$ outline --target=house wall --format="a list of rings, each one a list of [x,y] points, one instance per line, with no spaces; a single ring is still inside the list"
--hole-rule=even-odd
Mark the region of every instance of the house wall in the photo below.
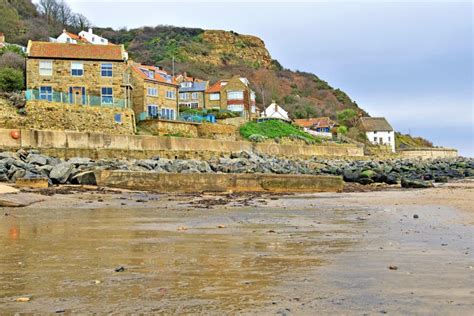
[[[132,71],[131,70],[132,76],[132,81],[133,87],[132,98],[133,110],[137,116],[143,112],[147,112],[148,105],[158,105],[159,109],[166,108],[175,110],[175,120],[178,113],[177,97],[178,99],[178,87],[175,85],[169,85],[167,84],[149,81],[142,78]],[[149,88],[155,88],[159,91],[157,96],[152,96],[148,95],[147,90]],[[166,98],[166,91],[171,90],[175,92],[175,98],[171,99]]]
[[[27,89],[38,89],[42,86],[51,86],[54,92],[58,92],[69,93],[69,87],[85,87],[86,91],[86,95],[93,96],[101,96],[101,87],[112,87],[114,98],[126,100],[125,89],[121,86],[124,82],[123,76],[127,69],[127,62],[92,61],[49,59],[28,58],[26,64],[26,83]],[[39,64],[40,60],[53,60],[53,65],[52,76],[40,76],[39,71]],[[71,65],[72,61],[83,62],[84,66],[84,73],[82,77],[71,76]],[[113,77],[101,77],[101,63],[111,63],[113,66]]]
[[[196,93],[198,98],[196,99],[192,99],[192,94],[193,92],[179,92],[182,93],[188,93],[189,95],[189,99],[185,100],[181,100],[178,95],[178,101],[179,105],[183,104],[184,105],[187,103],[197,102],[198,104],[198,109],[203,109],[207,108],[205,104],[205,93],[203,92],[194,92]]]
[[[377,131],[371,132],[373,131],[369,132],[365,132],[368,139],[372,144],[376,145],[381,144],[390,146],[392,150],[392,152],[395,152],[395,136],[394,131]],[[375,138],[376,136],[377,140],[375,142]],[[380,139],[382,139],[381,143]]]
[[[217,108],[221,109],[221,100],[212,100],[211,101],[210,96],[212,93],[205,93],[205,100],[206,108],[208,109]],[[221,98],[222,100],[222,95],[219,91],[220,96],[221,94]]]

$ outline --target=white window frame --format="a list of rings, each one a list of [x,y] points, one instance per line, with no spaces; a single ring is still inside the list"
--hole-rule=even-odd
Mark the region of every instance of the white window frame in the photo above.
[[[232,104],[227,106],[227,110],[234,112],[244,112],[245,110],[245,105],[243,104]]]
[[[156,97],[158,96],[158,89],[153,87],[147,87],[147,96],[151,96]]]
[[[216,101],[220,100],[220,93],[212,93],[209,95],[209,99],[212,101]]]
[[[189,100],[189,93],[180,93],[180,100]]]
[[[101,77],[103,77],[109,78],[113,77],[113,64],[111,63],[101,63]],[[110,72],[110,76],[108,75],[106,75],[104,76],[104,72]],[[104,71],[104,66],[107,66],[107,69],[106,68]],[[108,69],[109,68],[108,66],[110,65],[110,69]]]
[[[228,91],[227,94],[227,100],[244,100],[244,91]]]
[[[198,93],[197,92],[193,92],[191,95],[191,99],[193,100],[197,100],[198,98]]]
[[[76,77],[82,77],[84,74],[84,66],[83,62],[82,62],[75,61],[71,62],[71,76]],[[82,74],[80,75],[75,75],[73,74],[73,70],[81,70],[82,72]],[[80,67],[76,67],[79,66],[80,64]]]
[[[176,97],[175,91],[171,90],[167,90],[166,93],[165,98],[168,99],[175,99]]]
[[[39,89],[39,98],[40,100],[51,101],[49,102],[53,101],[54,91],[52,87],[53,86],[41,86]],[[52,91],[48,92],[41,92],[42,88],[48,88]]]
[[[168,108],[162,107],[160,110],[161,118],[169,120],[175,120],[175,117],[176,113],[175,109]],[[163,115],[163,111],[165,114],[168,110],[168,114],[171,114],[171,118],[170,119],[169,115]]]
[[[108,87],[104,86],[104,87],[101,87],[101,105],[113,105],[114,103],[114,94],[113,87]],[[112,92],[112,94],[108,95],[109,94],[104,95],[103,92],[103,89],[106,88],[110,88]],[[106,97],[110,97],[111,98],[111,102],[104,102],[104,96]]]
[[[53,72],[53,61],[51,60],[40,60],[39,63],[39,75],[42,76],[52,76]]]

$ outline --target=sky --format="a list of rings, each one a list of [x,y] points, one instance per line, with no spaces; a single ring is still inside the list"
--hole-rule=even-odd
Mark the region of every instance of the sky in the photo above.
[[[450,1],[305,1],[301,2],[265,1],[178,1],[66,0],[74,11],[86,15],[94,25],[132,28],[143,26],[168,25],[230,30],[243,34],[253,34],[263,39],[273,58],[289,69],[313,72],[332,86],[343,90],[372,116],[385,116],[397,131],[427,138],[436,145],[457,148],[463,156],[474,157],[473,62],[473,24],[474,6],[471,1],[460,2]]]

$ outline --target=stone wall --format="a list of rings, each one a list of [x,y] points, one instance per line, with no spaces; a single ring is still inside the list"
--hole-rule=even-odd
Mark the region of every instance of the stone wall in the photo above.
[[[185,122],[180,121],[166,120],[150,119],[138,123],[138,127],[141,128],[155,136],[166,136],[193,137],[198,137],[198,129],[199,123]]]
[[[249,121],[245,118],[243,117],[234,117],[236,118],[221,119],[217,120],[218,125],[219,124],[232,125],[238,127],[242,126],[244,124]]]
[[[0,129],[0,149],[35,148],[48,155],[64,158],[78,157],[89,157],[93,159],[108,158],[133,158],[142,159],[157,156],[170,158],[191,159],[208,159],[212,157],[228,156],[232,153],[244,151],[253,152],[288,158],[305,158],[313,156],[334,157],[363,157],[363,148],[352,145],[313,145],[309,146],[297,145],[262,144],[243,141],[235,141],[215,140],[196,138],[119,135],[113,135],[94,133],[86,133],[63,131],[49,131],[24,129],[20,130],[20,138],[15,140],[11,136],[12,129]]]
[[[419,158],[423,159],[442,158],[450,158],[458,156],[458,152],[456,149],[442,148],[419,148],[415,149],[404,149],[399,151],[400,158]]]
[[[98,132],[114,134],[129,135],[134,134],[134,115],[132,110],[119,108],[99,106],[83,106],[41,101],[28,101],[26,107],[26,116],[23,117],[23,124],[22,128],[60,130],[65,130],[81,132]],[[115,114],[121,114],[121,123],[115,122]]]
[[[198,136],[202,138],[214,139],[219,140],[229,140],[236,141],[236,127],[232,125],[216,124],[203,123],[197,126]]]

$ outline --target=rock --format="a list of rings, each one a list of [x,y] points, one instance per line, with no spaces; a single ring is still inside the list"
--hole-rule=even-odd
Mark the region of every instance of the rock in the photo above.
[[[114,270],[116,272],[124,272],[126,270],[125,267],[121,266],[117,266]]]
[[[420,217],[416,214],[414,214],[413,217],[414,219],[418,219]]]
[[[72,184],[89,185],[95,185],[97,184],[95,174],[93,171],[83,171],[85,172],[81,172],[75,175],[71,178],[71,182]]]
[[[76,166],[77,167],[83,165],[88,165],[92,163],[92,160],[89,158],[77,157],[76,157],[69,159],[67,162]]]
[[[28,297],[20,297],[16,299],[16,302],[29,302],[31,299]]]
[[[361,172],[359,177],[362,178],[368,178],[370,179],[374,177],[376,173],[372,170],[365,170]]]
[[[449,182],[449,178],[446,176],[436,176],[434,180],[435,180],[436,183],[445,183]]]
[[[401,186],[404,188],[429,188],[433,187],[433,184],[430,182],[425,181],[421,180],[415,180],[402,178],[401,182]]]
[[[73,165],[69,163],[61,163],[55,166],[54,166],[49,175],[50,179],[55,183],[64,184],[68,179],[74,169],[74,165]]]
[[[48,161],[48,157],[38,154],[30,154],[27,159],[28,163],[36,165],[42,166],[46,165]]]
[[[398,270],[398,267],[393,265],[392,265],[388,267],[390,268],[388,269],[393,270]]]
[[[357,182],[360,177],[359,172],[351,170],[344,170],[343,173],[343,177],[344,181],[349,182]]]
[[[21,169],[16,169],[16,170],[12,175],[10,179],[12,182],[16,182],[17,179],[22,178],[25,176],[26,172],[25,170]]]
[[[397,177],[393,174],[388,174],[384,182],[387,184],[391,185],[399,183],[398,182],[398,181]]]

